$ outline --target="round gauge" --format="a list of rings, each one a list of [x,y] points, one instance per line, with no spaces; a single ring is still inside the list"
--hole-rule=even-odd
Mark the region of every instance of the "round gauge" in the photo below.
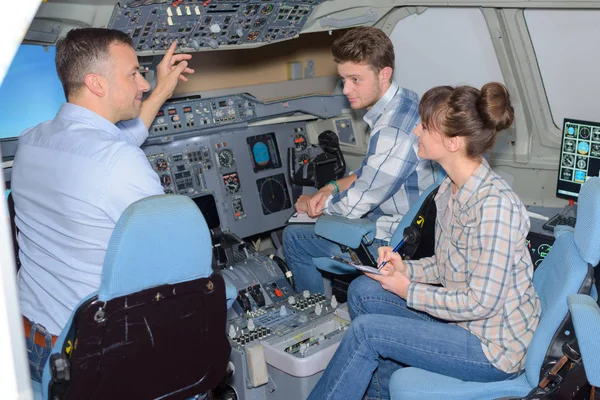
[[[581,159],[577,160],[577,168],[581,169],[585,169],[586,167],[586,160],[584,159]]]
[[[581,140],[577,146],[577,149],[578,153],[584,155],[588,154],[589,150],[590,147],[588,142],[581,142]]]
[[[273,213],[281,211],[286,207],[286,202],[287,198],[286,191],[282,185],[278,180],[272,178],[268,178],[260,184],[259,193],[263,207],[270,213]]]
[[[272,4],[268,4],[262,7],[261,12],[263,15],[267,15],[269,14],[273,11],[274,7]]]
[[[249,32],[246,38],[248,41],[252,41],[256,40],[259,36],[260,32],[258,31],[252,31],[250,32]]]
[[[163,187],[169,186],[171,183],[171,178],[169,175],[165,174],[166,175],[161,175],[160,180],[161,183]]]
[[[581,127],[579,131],[579,134],[580,138],[584,139],[588,139],[590,136],[590,129],[587,127]]]
[[[162,158],[160,158],[156,160],[156,167],[158,171],[164,171],[167,169],[168,165],[166,160]]]
[[[231,168],[234,164],[234,155],[232,151],[228,149],[227,149],[220,151],[218,155],[218,159],[221,166],[221,167],[226,168]]]
[[[305,136],[301,134],[296,134],[294,138],[294,143],[296,150],[301,151],[306,149],[307,147],[307,141]]]
[[[574,164],[574,157],[571,155],[566,154],[568,155],[563,155],[563,165],[567,167],[572,167]]]
[[[310,160],[310,157],[308,155],[304,154],[305,155],[301,155],[299,159],[299,163],[302,165],[304,164],[308,164]]]
[[[552,246],[547,244],[543,244],[538,247],[538,253],[542,258],[546,256],[550,250]]]
[[[234,193],[238,192],[240,188],[240,183],[237,174],[230,174],[232,175],[227,175],[223,177],[224,184],[226,189],[228,193]]]
[[[541,263],[544,259],[542,258],[537,260],[536,261],[534,265],[536,269]]]
[[[566,152],[570,152],[573,153],[575,149],[575,141],[573,140],[567,140],[569,139],[565,140],[564,149]]]

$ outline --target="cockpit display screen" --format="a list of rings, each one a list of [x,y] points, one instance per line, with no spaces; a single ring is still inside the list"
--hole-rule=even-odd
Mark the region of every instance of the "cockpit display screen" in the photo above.
[[[591,177],[599,175],[600,169],[600,123],[569,119],[565,119],[564,122],[560,157],[559,160],[559,170],[557,186],[557,196],[575,200],[578,198],[579,192],[582,185],[585,181]]]
[[[259,135],[248,137],[247,142],[251,156],[254,173],[264,170],[280,168],[282,166],[277,144],[274,133],[268,133]]]

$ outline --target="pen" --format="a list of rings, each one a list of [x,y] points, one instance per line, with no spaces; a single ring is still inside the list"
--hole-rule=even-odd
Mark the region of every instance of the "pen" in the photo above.
[[[404,237],[398,244],[394,247],[393,252],[397,253],[400,249],[404,243],[405,241]],[[387,261],[385,261],[378,267],[378,271],[379,270],[384,267],[387,263]]]

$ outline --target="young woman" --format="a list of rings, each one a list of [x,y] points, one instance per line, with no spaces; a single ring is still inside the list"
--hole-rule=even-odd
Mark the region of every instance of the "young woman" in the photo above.
[[[508,379],[523,370],[525,353],[539,320],[541,307],[532,283],[533,266],[526,244],[530,223],[525,207],[506,182],[491,170],[483,155],[492,148],[497,133],[513,124],[514,115],[507,90],[501,83],[488,83],[480,90],[470,87],[436,87],[425,93],[419,105],[421,122],[413,132],[419,138],[418,157],[437,161],[449,175],[442,183],[435,198],[437,210],[435,255],[421,260],[405,261],[389,247],[379,248],[379,263],[386,261],[383,275],[368,274],[355,280],[350,286],[348,302],[353,321],[331,362],[310,396],[310,400],[341,399],[361,399],[365,393],[369,399],[389,399],[389,378],[394,371],[405,366],[412,366],[469,381],[491,381]]]

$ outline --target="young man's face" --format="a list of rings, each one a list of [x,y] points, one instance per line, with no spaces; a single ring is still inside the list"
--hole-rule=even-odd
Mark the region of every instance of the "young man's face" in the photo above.
[[[343,92],[349,100],[352,109],[369,109],[382,97],[389,86],[389,82],[391,74],[391,68],[387,67],[376,73],[367,63],[356,63],[348,61],[337,65],[338,73],[342,79],[344,87]]]
[[[109,93],[111,107],[120,120],[125,120],[137,118],[140,114],[143,93],[149,90],[150,86],[143,76],[139,72],[139,66],[137,57],[133,49],[129,46],[122,44],[113,44],[108,48],[112,63],[112,76],[108,78],[110,88]]]

